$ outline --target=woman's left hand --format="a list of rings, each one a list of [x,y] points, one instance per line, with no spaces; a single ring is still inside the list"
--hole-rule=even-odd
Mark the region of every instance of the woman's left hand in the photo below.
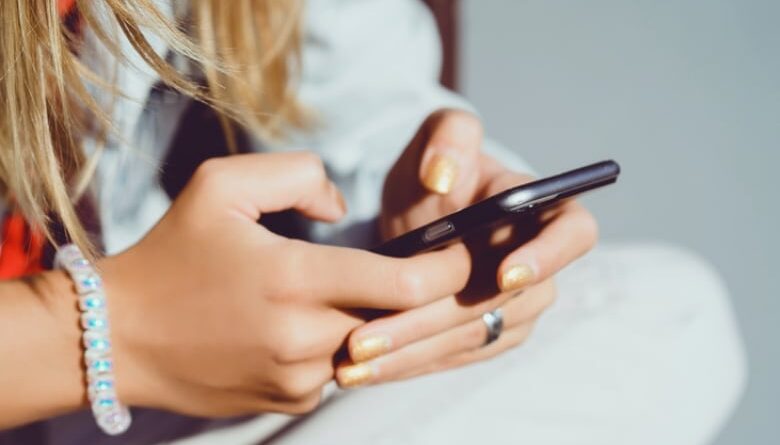
[[[354,382],[374,384],[443,370],[486,359],[521,344],[530,333],[537,319],[554,300],[556,293],[552,277],[562,268],[592,248],[597,238],[597,226],[591,214],[576,202],[570,201],[542,215],[540,229],[531,233],[519,226],[499,228],[479,239],[468,240],[462,247],[462,254],[471,256],[472,268],[469,284],[463,292],[410,310],[379,316],[351,332],[348,343],[350,360],[340,364],[336,373],[339,384],[347,388]],[[510,171],[481,151],[483,136],[481,122],[474,116],[463,111],[443,110],[430,116],[389,173],[385,183],[380,228],[383,239],[392,238],[440,217],[514,186],[531,181],[531,177]],[[493,342],[487,345],[488,329],[482,315],[500,308],[503,315],[503,333]],[[371,378],[354,379],[354,374]]]

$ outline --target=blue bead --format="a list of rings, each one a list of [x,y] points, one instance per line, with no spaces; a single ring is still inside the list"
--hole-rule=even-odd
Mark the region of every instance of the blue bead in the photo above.
[[[110,370],[111,368],[111,362],[108,360],[98,360],[94,362],[92,366],[94,370],[101,372],[105,372]]]
[[[88,320],[88,326],[91,328],[101,328],[105,326],[105,323],[103,319],[97,318],[93,318]]]
[[[98,308],[102,306],[102,301],[100,298],[96,297],[91,297],[93,298],[88,298],[86,301],[87,306],[91,308]]]
[[[111,381],[107,380],[100,380],[96,382],[95,386],[97,390],[102,391],[111,389],[113,385]]]
[[[114,400],[112,399],[101,399],[98,401],[98,405],[102,407],[112,407],[114,404]]]
[[[94,276],[89,276],[82,279],[81,283],[83,287],[91,289],[94,289],[98,287],[100,283],[100,279],[98,277]]]
[[[108,347],[108,343],[104,340],[100,339],[95,339],[97,340],[92,340],[90,343],[90,347],[96,349],[105,349]]]

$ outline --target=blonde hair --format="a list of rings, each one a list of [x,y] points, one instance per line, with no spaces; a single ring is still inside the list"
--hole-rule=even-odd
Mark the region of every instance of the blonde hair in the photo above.
[[[233,145],[231,122],[236,122],[261,137],[277,137],[288,127],[305,127],[306,114],[295,100],[294,87],[300,64],[299,54],[302,0],[191,0],[187,21],[171,21],[155,6],[153,0],[76,0],[77,8],[83,23],[119,61],[125,60],[112,30],[120,29],[143,59],[157,72],[164,83],[187,95],[210,105],[220,113],[229,143]],[[114,94],[121,94],[110,81],[102,80],[79,62],[73,51],[79,37],[70,33],[59,17],[55,0],[1,0],[0,5],[0,179],[0,198],[11,199],[31,224],[53,241],[51,226],[53,219],[61,222],[68,239],[91,251],[92,244],[76,213],[75,204],[88,184],[96,165],[96,157],[86,159],[79,139],[88,131],[108,132],[112,129],[109,111],[100,106],[87,90],[85,83],[91,83]],[[153,49],[142,30],[150,30],[164,40],[172,51],[191,60],[206,77],[205,87],[177,70]]]

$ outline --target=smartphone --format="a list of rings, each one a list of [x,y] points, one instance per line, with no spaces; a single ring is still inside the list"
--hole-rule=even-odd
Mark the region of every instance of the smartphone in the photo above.
[[[540,210],[548,209],[575,195],[616,182],[621,168],[614,160],[607,160],[512,188],[390,240],[372,250],[373,252],[394,257],[407,257],[446,245],[478,230],[500,224],[535,217]]]

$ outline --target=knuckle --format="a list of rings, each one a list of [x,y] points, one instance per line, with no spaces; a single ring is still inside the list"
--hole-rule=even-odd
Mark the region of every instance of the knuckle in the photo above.
[[[320,394],[322,388],[326,382],[321,378],[320,373],[314,370],[310,365],[288,369],[284,376],[278,383],[278,387],[281,397],[294,403],[306,402],[312,398],[312,396]],[[318,396],[315,400],[319,400]]]
[[[472,132],[473,136],[477,137],[481,137],[484,131],[484,127],[482,121],[477,116],[472,113],[462,111],[460,114],[462,117],[463,121],[473,133]]]
[[[302,151],[296,153],[296,164],[300,165],[311,179],[320,180],[326,177],[325,172],[325,166],[323,160],[315,153],[311,151]]]
[[[472,140],[478,140],[482,138],[484,133],[484,128],[480,119],[472,113],[461,110],[454,110],[449,113],[449,115],[452,119],[451,123],[458,129],[460,136]]]
[[[485,341],[487,337],[487,330],[480,317],[476,322],[467,324],[464,329],[463,333],[464,337],[462,342],[464,349],[472,349],[475,347],[481,346]]]
[[[394,288],[394,298],[401,305],[409,308],[418,306],[422,304],[424,299],[424,291],[422,278],[418,272],[406,265],[401,265],[396,269],[394,279],[395,283]]]
[[[280,380],[277,384],[279,393],[283,399],[295,402],[301,401],[303,399],[309,394],[310,389],[306,383],[294,373]]]
[[[280,325],[277,330],[273,348],[273,358],[276,363],[286,365],[303,362],[311,357],[312,352],[315,348],[316,342],[315,338],[307,333],[306,325],[299,320],[299,317],[289,315],[280,317],[283,322]]]
[[[594,247],[597,242],[599,235],[599,227],[596,218],[589,211],[582,207],[581,206],[580,220],[578,223],[581,239],[583,239],[588,250]]]
[[[212,188],[220,186],[226,181],[229,176],[224,159],[216,158],[211,158],[200,164],[193,175],[193,182],[201,187]]]

